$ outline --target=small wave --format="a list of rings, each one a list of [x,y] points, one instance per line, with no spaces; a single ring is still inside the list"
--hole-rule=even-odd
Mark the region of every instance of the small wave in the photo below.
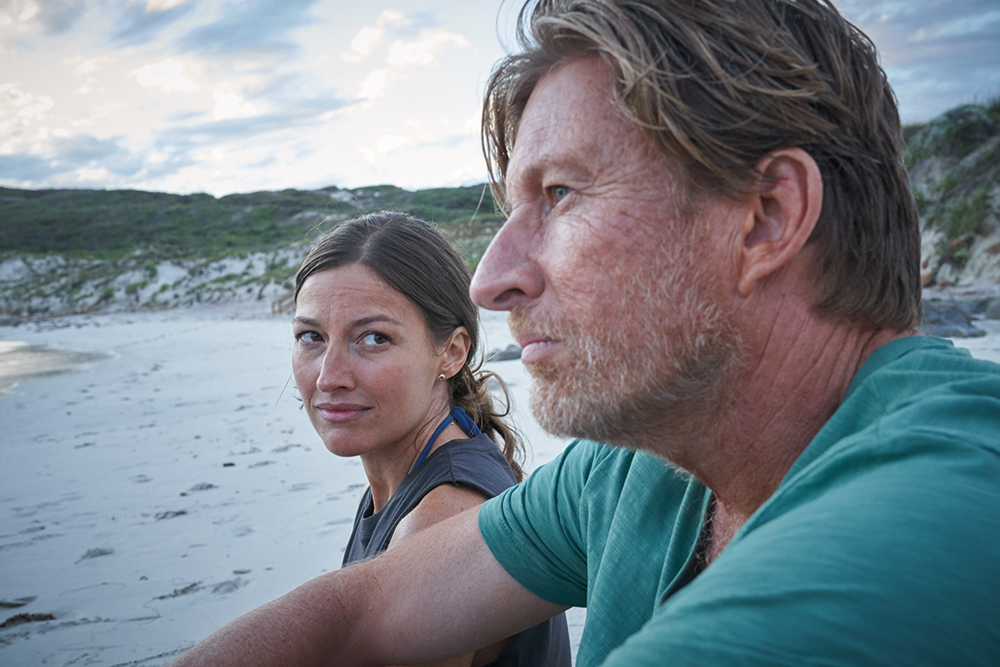
[[[109,358],[109,354],[103,353],[63,349],[44,345],[34,345],[18,341],[0,341],[0,396],[10,395],[10,389],[19,383],[28,380],[87,370],[93,362]]]

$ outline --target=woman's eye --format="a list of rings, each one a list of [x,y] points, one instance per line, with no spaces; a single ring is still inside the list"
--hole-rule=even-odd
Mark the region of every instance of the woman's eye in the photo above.
[[[551,188],[552,195],[557,202],[561,201],[573,191],[570,187],[561,185],[556,185]]]
[[[322,337],[316,331],[303,331],[295,334],[295,340],[305,343],[315,343],[322,342]]]
[[[390,338],[385,334],[378,332],[369,332],[363,335],[362,342],[367,345],[380,346],[390,342]]]

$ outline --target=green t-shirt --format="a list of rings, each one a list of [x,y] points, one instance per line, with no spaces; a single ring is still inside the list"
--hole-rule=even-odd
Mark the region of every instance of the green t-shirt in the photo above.
[[[876,350],[853,380],[843,404],[804,451],[770,499],[756,511],[712,565],[694,578],[692,558],[711,495],[705,487],[649,455],[579,440],[523,483],[482,506],[479,523],[485,540],[502,566],[527,589],[557,604],[587,607],[587,620],[578,654],[577,666],[700,665],[1000,665],[1000,366],[973,358],[942,339],[914,337],[894,341]]]

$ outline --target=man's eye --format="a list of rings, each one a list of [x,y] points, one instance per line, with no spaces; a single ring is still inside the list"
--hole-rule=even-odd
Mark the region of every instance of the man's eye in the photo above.
[[[572,192],[571,188],[567,186],[560,185],[556,185],[551,188],[552,195],[557,202],[562,200]]]
[[[368,332],[363,336],[362,341],[364,344],[377,346],[386,344],[390,342],[390,338],[385,334],[378,332]]]

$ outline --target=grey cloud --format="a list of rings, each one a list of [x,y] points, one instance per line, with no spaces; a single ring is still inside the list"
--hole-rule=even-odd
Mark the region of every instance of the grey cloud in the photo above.
[[[38,156],[21,154],[9,155],[0,154],[0,179],[9,179],[15,182],[34,182],[43,181],[64,170],[52,166],[51,161]]]
[[[192,110],[188,111],[181,111],[167,116],[167,121],[174,123],[180,123],[204,118],[208,115],[207,112],[199,110]]]
[[[252,169],[261,169],[273,166],[277,164],[277,159],[273,156],[268,156],[262,160],[252,164],[245,165],[245,168]]]
[[[286,36],[290,31],[313,22],[308,12],[318,0],[247,0],[240,3],[231,3],[226,6],[226,16],[216,22],[192,30],[179,40],[178,46],[185,50],[216,54],[225,54],[252,51],[257,53],[266,52],[292,53],[299,48]]]
[[[118,138],[98,139],[90,135],[80,135],[57,139],[52,143],[59,164],[69,163],[71,169],[83,166],[92,166],[103,167],[111,173],[122,176],[129,176],[138,172],[142,167],[142,160],[120,145]]]
[[[70,173],[82,167],[104,167],[109,173],[119,176],[133,176],[143,169],[143,159],[118,144],[120,138],[99,139],[89,135],[76,135],[72,137],[56,139],[49,144],[46,155],[28,154],[0,155],[0,178],[11,179],[15,181],[43,181],[62,174]]]
[[[843,6],[845,14],[874,37],[880,49],[889,60],[912,62],[940,62],[943,55],[975,54],[986,59],[996,59],[1000,53],[995,47],[1000,37],[1000,7],[995,0],[973,0],[945,3],[928,0],[886,0],[864,3],[856,1]]]
[[[900,99],[901,113],[907,121],[925,121],[959,104],[1000,94],[1000,49],[995,48],[1000,41],[1000,5],[994,0],[966,0],[962,2],[942,2],[938,0],[843,0],[837,3],[844,15],[872,37],[880,51],[883,65]]]
[[[233,140],[252,137],[288,129],[307,126],[317,121],[320,116],[328,112],[346,106],[352,102],[333,97],[325,97],[299,101],[293,106],[281,111],[257,116],[202,123],[197,125],[174,128],[162,134],[160,138],[168,144],[177,142],[198,144],[221,140]]]
[[[176,151],[165,160],[161,162],[147,164],[140,176],[147,179],[156,178],[172,174],[185,167],[195,164],[196,162],[187,152],[181,151]]]
[[[65,32],[75,24],[82,15],[86,7],[86,0],[49,0],[40,4],[37,16],[38,20],[42,25],[45,32],[49,34],[59,34]]]
[[[147,11],[143,3],[130,4],[124,11],[120,21],[122,27],[113,35],[113,40],[122,44],[129,45],[145,43],[154,39],[159,31],[189,13],[197,6],[197,2],[192,1],[161,11]]]

